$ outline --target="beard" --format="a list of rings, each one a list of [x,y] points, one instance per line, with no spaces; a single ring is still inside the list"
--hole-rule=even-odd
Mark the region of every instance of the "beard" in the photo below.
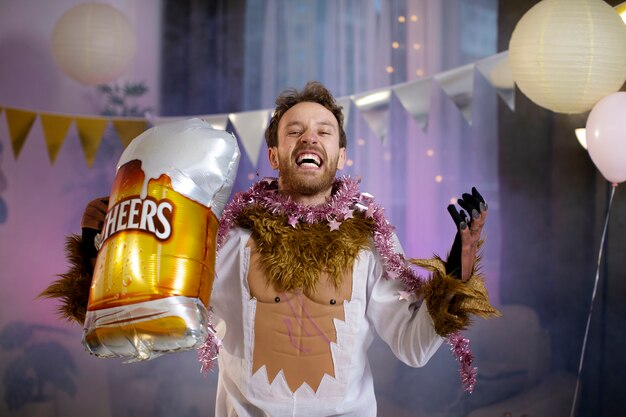
[[[281,157],[279,175],[280,183],[282,188],[289,193],[293,193],[308,196],[313,196],[326,193],[332,186],[334,182],[337,170],[339,156],[333,160],[327,160],[324,153],[324,162],[321,167],[321,173],[315,172],[316,175],[309,175],[305,172],[298,172],[296,163],[292,163],[293,159],[285,158]],[[301,149],[297,149],[294,153],[301,151]]]

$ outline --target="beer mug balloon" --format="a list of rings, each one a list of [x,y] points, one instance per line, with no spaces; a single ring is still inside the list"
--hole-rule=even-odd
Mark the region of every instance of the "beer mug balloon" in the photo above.
[[[127,357],[133,360],[151,359],[164,353],[195,348],[204,342],[207,336],[208,309],[214,273],[218,219],[229,197],[237,170],[240,155],[236,140],[230,133],[214,129],[200,118],[158,125],[146,131],[133,140],[123,153],[118,164],[102,235],[102,244],[96,260],[83,334],[83,345],[91,353],[101,357]]]

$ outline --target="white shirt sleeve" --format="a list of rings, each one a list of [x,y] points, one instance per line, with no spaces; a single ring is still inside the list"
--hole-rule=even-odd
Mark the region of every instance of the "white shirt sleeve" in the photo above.
[[[368,290],[369,294],[366,314],[378,334],[390,347],[398,359],[410,366],[417,367],[424,366],[442,344],[444,339],[435,332],[433,322],[427,310],[426,303],[418,305],[400,297],[403,286],[399,280],[383,278],[383,262],[379,254],[374,255],[376,261],[370,271],[370,277],[368,277]],[[402,251],[396,238],[397,251]]]

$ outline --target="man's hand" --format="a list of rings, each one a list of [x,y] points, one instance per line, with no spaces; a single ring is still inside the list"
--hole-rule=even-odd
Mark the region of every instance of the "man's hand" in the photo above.
[[[86,207],[81,220],[82,238],[83,247],[90,258],[95,258],[98,253],[94,244],[94,240],[97,234],[100,233],[103,227],[108,207],[109,197],[101,197],[90,201]]]
[[[102,229],[108,208],[109,200],[109,196],[101,197],[90,201],[86,207],[81,220],[81,229],[92,229],[100,232]]]
[[[487,204],[475,187],[472,187],[472,195],[464,193],[457,203],[464,209],[459,212],[453,204],[449,205],[447,209],[455,223],[457,227],[457,231],[451,251],[446,264],[446,272],[453,275],[463,281],[467,281],[471,276],[483,226],[487,216]],[[467,213],[471,216],[468,218]]]

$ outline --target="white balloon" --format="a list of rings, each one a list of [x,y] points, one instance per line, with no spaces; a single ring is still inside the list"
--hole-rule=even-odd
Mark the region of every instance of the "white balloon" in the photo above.
[[[598,102],[593,108],[589,115],[586,126],[586,133],[587,147],[592,160],[603,175],[609,182],[618,183],[626,181],[626,92],[618,92],[607,96]]]

